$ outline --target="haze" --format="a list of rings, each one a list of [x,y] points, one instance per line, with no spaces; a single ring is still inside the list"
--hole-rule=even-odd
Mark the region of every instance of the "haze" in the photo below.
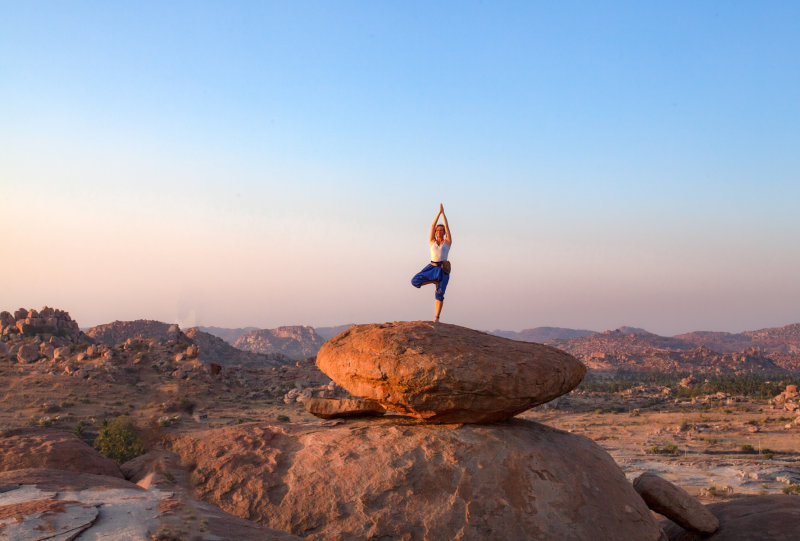
[[[479,329],[519,329],[545,325],[601,330],[629,324],[667,335],[699,329],[738,331],[800,322],[799,237],[800,163],[800,7],[794,2],[702,4],[475,2],[253,2],[11,3],[0,6],[0,225],[3,229],[0,310],[47,305],[67,309],[82,326],[135,318],[221,326],[323,325],[432,318],[433,290],[411,288],[409,280],[428,260],[427,233],[439,203],[443,201],[453,232],[452,273],[442,320]]]

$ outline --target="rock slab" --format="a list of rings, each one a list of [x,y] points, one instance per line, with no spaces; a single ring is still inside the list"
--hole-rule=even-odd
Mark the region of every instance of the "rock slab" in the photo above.
[[[593,539],[658,540],[662,532],[648,508],[610,456],[590,439],[521,419],[490,425],[441,426],[395,416],[369,420],[338,421],[336,425],[246,424],[194,432],[174,439],[169,445],[185,464],[193,465],[192,477],[197,495],[233,514],[313,540],[342,539],[460,539]]]
[[[565,352],[545,345],[511,340],[455,325],[419,321],[356,325],[325,343],[317,355],[317,365],[323,372],[353,395],[377,401],[387,409],[436,423],[481,423],[501,421],[566,393],[578,385],[585,375],[586,367],[579,361]]]
[[[786,541],[798,539],[800,530],[800,497],[786,494],[743,497],[725,502],[711,504],[707,506],[719,521],[720,527],[715,533],[709,536],[688,531],[672,523],[666,523],[664,529],[670,541]]]
[[[650,473],[643,473],[633,481],[634,488],[642,497],[649,508],[665,516],[686,529],[703,534],[713,534],[719,527],[719,521],[702,503],[682,489],[657,475]]]
[[[306,410],[313,415],[325,419],[359,417],[369,416],[374,417],[382,416],[386,413],[386,409],[378,403],[372,400],[352,399],[312,398],[307,398],[304,403]]]
[[[122,474],[114,461],[101,455],[72,433],[60,429],[31,427],[4,430],[0,430],[0,472],[30,468],[44,468],[87,473],[122,478]]]

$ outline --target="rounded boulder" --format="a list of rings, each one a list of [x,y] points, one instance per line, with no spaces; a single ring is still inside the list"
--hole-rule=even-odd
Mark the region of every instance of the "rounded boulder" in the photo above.
[[[578,385],[585,375],[586,367],[574,357],[563,351],[541,344],[517,341],[450,324],[417,321],[356,325],[326,342],[317,355],[317,365],[323,372],[353,395],[376,401],[389,410],[436,423],[483,423],[501,421],[566,393]]]

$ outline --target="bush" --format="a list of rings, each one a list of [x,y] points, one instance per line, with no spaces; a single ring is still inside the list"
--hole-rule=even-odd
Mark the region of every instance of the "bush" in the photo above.
[[[94,443],[94,448],[100,453],[114,460],[119,464],[126,462],[145,452],[144,444],[129,416],[119,416],[110,421],[104,419],[102,428]]]
[[[680,449],[675,444],[669,443],[671,444],[666,444],[662,447],[655,445],[646,451],[649,454],[654,454],[669,455],[676,456],[680,454]]]
[[[756,454],[756,451],[751,444],[745,444],[740,447],[740,453],[745,454]]]
[[[796,484],[791,484],[791,485],[784,487],[783,486],[782,493],[787,494],[800,495],[800,485]]]

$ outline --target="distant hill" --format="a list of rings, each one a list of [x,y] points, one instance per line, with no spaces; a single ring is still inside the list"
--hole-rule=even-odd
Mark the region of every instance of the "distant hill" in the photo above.
[[[520,341],[544,343],[550,340],[588,336],[596,333],[596,331],[584,330],[556,327],[535,327],[537,328],[525,329],[518,332],[512,331],[496,330],[489,332],[492,334]]]
[[[343,325],[329,327],[315,327],[315,331],[325,340],[328,340],[333,337],[345,331],[350,328],[354,324],[347,324]]]
[[[130,339],[153,339],[165,342],[171,340],[198,345],[198,359],[203,362],[209,363],[213,362],[224,366],[279,366],[294,362],[294,360],[280,354],[265,355],[251,352],[243,351],[232,346],[218,337],[202,331],[198,328],[190,328],[184,333],[177,324],[172,324],[151,320],[137,320],[133,321],[116,321],[87,329],[86,334],[99,343],[109,346],[115,346],[123,343]]]
[[[741,351],[748,348],[757,348],[770,353],[779,353],[800,354],[800,324],[796,323],[777,328],[768,328],[737,333],[698,331],[679,335],[675,337],[694,344],[706,346],[716,351],[725,352]]]
[[[253,330],[258,330],[258,327],[232,328],[225,328],[213,326],[198,326],[197,329],[203,332],[211,334],[220,338],[231,345],[241,336]]]
[[[279,353],[288,357],[299,360],[316,355],[325,340],[311,327],[305,326],[284,326],[273,329],[266,329],[254,330],[244,334],[238,338],[234,344],[236,348],[251,352],[268,354],[273,353]]]
[[[228,366],[236,365],[249,367],[266,366],[279,366],[294,363],[294,359],[288,357],[280,353],[274,353],[264,354],[241,350],[231,345],[218,337],[194,327],[186,330],[185,334],[191,341],[199,347],[198,358],[204,362],[214,362],[221,365]]]
[[[152,338],[166,340],[177,338],[186,338],[177,324],[171,324],[153,320],[140,319],[132,321],[117,321],[92,327],[86,330],[86,334],[99,343],[112,346],[122,343],[129,339],[144,338]]]

